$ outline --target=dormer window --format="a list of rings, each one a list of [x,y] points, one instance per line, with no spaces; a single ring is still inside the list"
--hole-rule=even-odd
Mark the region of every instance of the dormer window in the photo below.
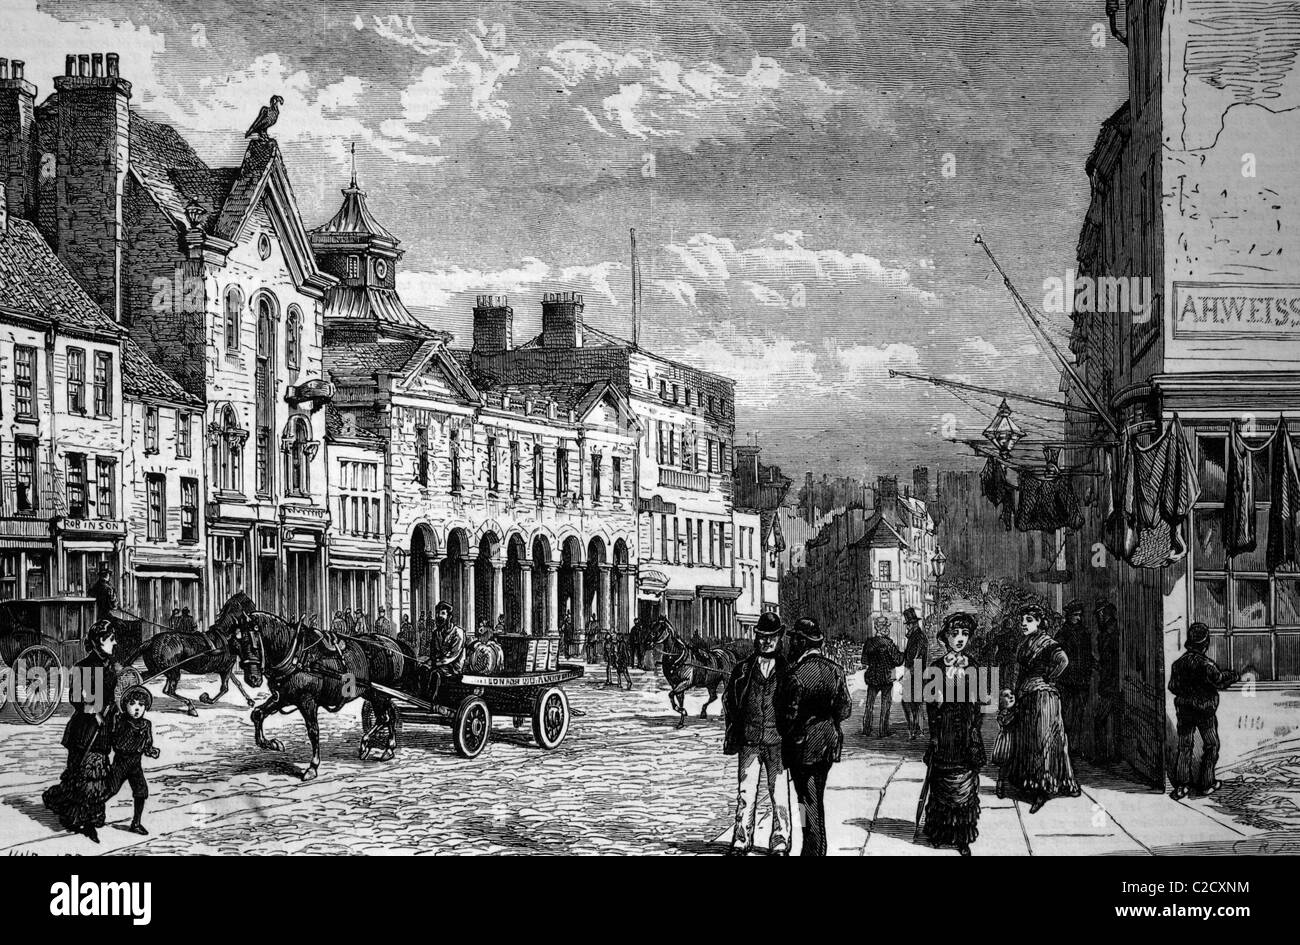
[[[360,258],[354,254],[347,257],[347,277],[352,279],[359,278],[360,272]]]

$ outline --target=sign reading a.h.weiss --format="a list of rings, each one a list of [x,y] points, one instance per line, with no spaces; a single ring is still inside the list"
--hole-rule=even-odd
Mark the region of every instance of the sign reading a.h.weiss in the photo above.
[[[1300,339],[1300,285],[1224,283],[1196,283],[1180,282],[1174,284],[1174,337],[1180,339],[1230,340],[1235,339]]]

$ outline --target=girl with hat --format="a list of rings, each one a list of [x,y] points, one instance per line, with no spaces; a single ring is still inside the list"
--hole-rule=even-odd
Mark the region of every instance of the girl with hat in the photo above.
[[[931,741],[925,755],[929,788],[925,810],[924,834],[934,846],[953,845],[963,857],[970,855],[970,845],[978,838],[979,800],[979,770],[987,761],[981,733],[981,708],[978,702],[978,686],[973,684],[976,663],[967,655],[967,650],[976,633],[977,621],[973,614],[962,612],[948,615],[937,636],[947,652],[930,664],[931,668],[943,674],[942,701],[927,701],[926,706]],[[958,674],[967,676],[960,686],[955,684]]]
[[[109,620],[101,620],[90,626],[85,641],[88,652],[75,666],[67,697],[74,712],[67,724],[61,742],[68,752],[65,769],[58,783],[42,793],[43,804],[57,815],[63,828],[81,834],[98,843],[97,829],[105,824],[105,803],[111,792],[109,757],[111,727],[116,708],[113,701],[120,667],[112,660],[117,641],[115,630]]]

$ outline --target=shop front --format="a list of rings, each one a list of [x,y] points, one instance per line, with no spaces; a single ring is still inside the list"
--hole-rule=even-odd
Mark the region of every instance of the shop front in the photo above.
[[[62,591],[71,596],[83,597],[90,596],[91,589],[99,579],[101,569],[105,568],[119,595],[122,594],[120,566],[122,547],[127,532],[124,520],[56,518],[53,525],[57,557],[60,563]]]

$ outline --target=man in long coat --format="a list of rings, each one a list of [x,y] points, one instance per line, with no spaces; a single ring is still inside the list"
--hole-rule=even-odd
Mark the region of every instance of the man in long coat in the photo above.
[[[776,691],[785,670],[785,661],[777,650],[784,628],[776,613],[763,613],[755,629],[755,648],[752,654],[733,668],[723,694],[725,725],[724,754],[738,756],[738,792],[731,855],[746,855],[752,850],[760,782],[766,781],[772,809],[772,828],[768,843],[769,855],[789,855],[791,825],[788,781],[782,757],[782,739],[776,712]]]
[[[904,679],[910,682],[910,675],[921,676],[929,663],[929,642],[920,620],[914,608],[909,607],[902,612],[907,631],[903,657],[903,667],[907,675]],[[903,688],[902,705],[910,739],[914,740],[920,736],[922,730],[921,721],[923,714],[922,703],[918,700],[912,702],[919,687],[906,684]]]
[[[803,829],[802,856],[826,856],[826,835],[824,793],[831,766],[840,760],[843,737],[840,724],[851,715],[852,704],[843,668],[823,654],[824,637],[817,621],[803,617],[791,627],[793,649],[791,666],[782,675],[777,691],[777,717],[782,737],[783,761],[790,773],[800,805]]]
[[[890,625],[888,617],[879,616],[874,620],[875,636],[867,640],[863,646],[862,661],[864,669],[864,677],[868,690],[863,720],[863,734],[870,735],[874,704],[879,699],[881,712],[879,728],[879,736],[889,736],[890,719],[894,684],[894,670],[904,663],[903,655],[890,637]]]

